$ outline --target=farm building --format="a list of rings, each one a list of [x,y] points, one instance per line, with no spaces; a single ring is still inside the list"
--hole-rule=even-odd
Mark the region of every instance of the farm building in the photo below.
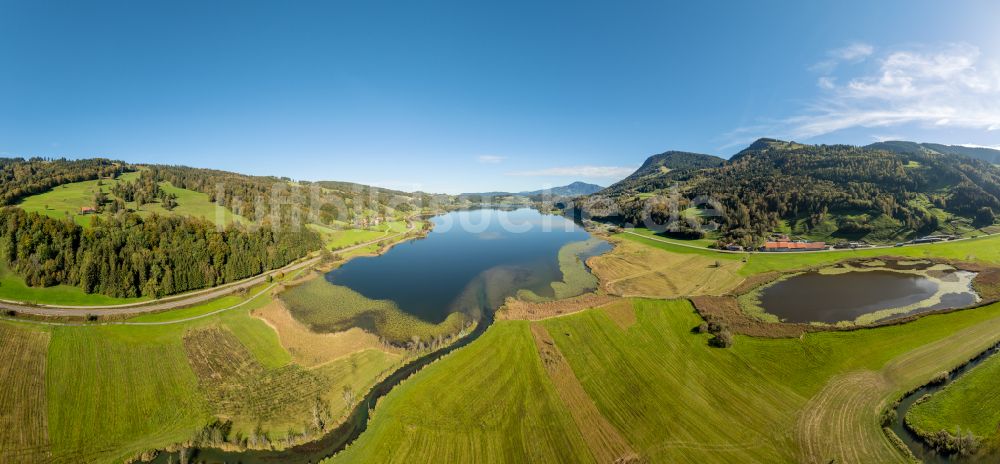
[[[92,214],[97,212],[95,208],[90,206],[84,206],[80,208],[80,214]]]
[[[818,251],[825,250],[827,247],[825,242],[808,242],[776,241],[768,241],[760,251],[771,252],[806,251]]]

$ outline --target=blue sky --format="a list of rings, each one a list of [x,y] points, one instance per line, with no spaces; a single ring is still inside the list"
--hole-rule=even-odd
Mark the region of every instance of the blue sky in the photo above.
[[[884,138],[1000,146],[1000,3],[987,1],[781,2],[535,2],[386,2],[374,1],[280,2],[0,1],[0,156],[104,156],[138,162],[181,164],[312,180],[347,180],[404,189],[443,192],[533,189],[581,180],[606,185],[626,175],[649,155],[674,148],[729,157],[755,138],[769,136],[809,142],[866,144]]]

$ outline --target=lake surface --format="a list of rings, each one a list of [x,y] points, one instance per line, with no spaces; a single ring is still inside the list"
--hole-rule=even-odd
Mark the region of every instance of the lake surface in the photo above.
[[[460,311],[476,316],[483,310],[496,309],[507,296],[512,296],[520,289],[530,290],[541,296],[553,296],[551,282],[563,280],[558,260],[559,249],[570,243],[587,240],[590,236],[582,227],[563,217],[540,213],[536,210],[526,208],[514,210],[486,209],[454,212],[430,218],[434,226],[428,237],[399,244],[381,256],[354,259],[327,274],[325,279],[332,284],[346,286],[370,299],[393,301],[404,311],[430,323],[441,323],[451,312]]]
[[[974,304],[978,298],[971,288],[940,295],[940,300],[926,305],[920,304],[938,294],[943,281],[922,275],[884,270],[870,270],[830,274],[808,272],[785,279],[762,289],[760,293],[760,304],[763,309],[787,322],[817,322],[834,323],[842,321],[852,321],[860,316],[878,311],[900,308],[914,307],[914,311],[906,311],[892,316],[899,317],[921,311],[957,308]],[[946,273],[944,278],[950,280],[969,277],[962,270]]]

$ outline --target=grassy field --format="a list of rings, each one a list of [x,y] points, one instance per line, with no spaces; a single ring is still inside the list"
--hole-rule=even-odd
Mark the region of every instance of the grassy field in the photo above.
[[[601,452],[569,456],[568,452],[584,453],[617,432],[637,454],[651,462],[689,463],[728,462],[905,462],[882,432],[878,417],[881,408],[909,389],[930,379],[935,373],[958,364],[1000,338],[1000,305],[924,318],[910,324],[852,332],[807,334],[801,339],[758,339],[740,336],[731,350],[708,347],[708,336],[690,332],[701,320],[684,301],[634,300],[634,323],[620,311],[591,310],[541,322],[602,417],[612,426],[596,438],[583,433],[573,414],[593,414],[573,408],[587,407],[585,399],[560,394],[555,384],[566,380],[545,373],[527,321],[498,321],[479,341],[430,366],[389,394],[379,405],[368,432],[333,462],[426,462],[436,460],[502,459],[507,461],[586,462]],[[587,445],[556,442],[553,433],[570,441],[585,435]],[[526,448],[519,440],[534,435],[538,447]]]
[[[495,325],[479,340],[416,374],[394,390],[380,402],[368,431],[332,462],[361,462],[399,463],[420,462],[547,462],[586,463],[594,461],[568,410],[562,405],[537,355],[527,322],[510,322]]]
[[[0,324],[0,356],[3,360],[0,364],[0,436],[0,462],[44,462],[50,458],[48,454],[49,444],[46,403],[46,353],[48,349],[49,335],[47,331],[21,326]]]
[[[907,415],[907,422],[919,430],[930,433],[945,430],[953,434],[960,430],[964,433],[969,432],[996,445],[998,438],[998,425],[1000,425],[1000,397],[996,394],[1000,381],[1000,357],[994,356],[976,367],[933,396],[927,401],[913,406]]]
[[[320,234],[328,249],[333,250],[337,250],[362,243],[374,240],[396,233],[405,231],[406,227],[402,222],[402,230],[395,230],[392,223],[387,223],[372,229],[337,229],[315,224],[309,224],[308,227]]]

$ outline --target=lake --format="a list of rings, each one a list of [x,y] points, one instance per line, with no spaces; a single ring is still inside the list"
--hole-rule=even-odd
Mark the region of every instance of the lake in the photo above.
[[[870,318],[869,322],[934,310],[958,308],[973,305],[979,300],[971,285],[974,273],[949,268],[935,270],[930,272],[913,269],[909,273],[891,269],[873,269],[834,273],[815,271],[804,272],[779,281],[760,290],[759,301],[761,308],[787,322],[814,322],[835,323],[843,321],[853,321],[882,311],[882,316]]]
[[[402,310],[427,322],[436,324],[444,321],[451,312],[463,312],[478,318],[480,311],[496,309],[505,299],[523,289],[544,297],[553,297],[552,282],[560,281],[563,275],[558,260],[559,250],[567,244],[587,240],[591,237],[582,227],[561,216],[542,214],[533,209],[524,208],[515,210],[485,209],[453,212],[431,218],[434,228],[425,238],[399,244],[380,256],[356,258],[326,274],[326,280],[332,284],[347,287],[372,300],[391,300]],[[581,259],[610,249],[610,245],[603,241],[601,246],[582,251]]]

